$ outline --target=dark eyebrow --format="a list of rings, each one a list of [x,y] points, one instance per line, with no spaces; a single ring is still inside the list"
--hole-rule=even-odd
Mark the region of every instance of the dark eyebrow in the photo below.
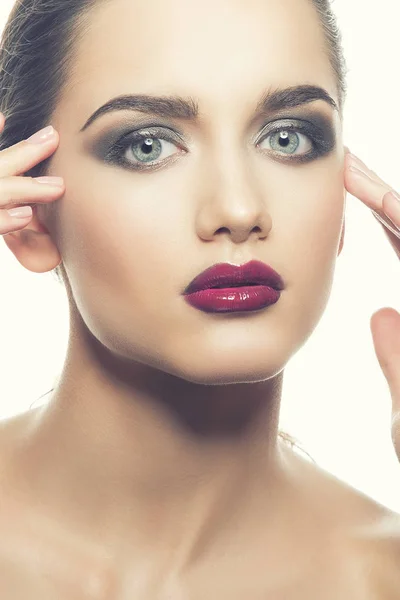
[[[80,131],[82,132],[99,117],[109,112],[125,110],[133,110],[168,118],[195,121],[199,118],[199,105],[192,97],[187,99],[177,96],[122,95],[111,100],[99,108],[87,121]],[[318,100],[323,100],[336,110],[339,111],[338,105],[325,89],[317,86],[307,85],[302,85],[265,92],[256,108],[256,114],[268,113],[296,107]]]

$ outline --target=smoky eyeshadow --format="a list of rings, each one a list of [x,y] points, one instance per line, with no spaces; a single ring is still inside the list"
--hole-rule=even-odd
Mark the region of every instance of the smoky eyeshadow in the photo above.
[[[97,159],[103,160],[110,148],[123,136],[135,129],[140,129],[144,127],[139,123],[132,123],[132,119],[125,122],[119,122],[118,125],[111,128],[105,133],[97,134],[94,140],[87,143],[86,146],[94,155]]]
[[[324,156],[332,151],[336,145],[336,136],[334,126],[330,118],[315,110],[307,110],[303,109],[287,111],[265,117],[265,122],[257,134],[257,139],[262,139],[268,132],[278,128],[286,122],[292,122],[301,124],[300,131],[310,136],[316,145],[317,150],[313,154],[314,159]],[[102,161],[109,151],[121,138],[131,132],[155,126],[170,130],[182,138],[183,143],[187,136],[178,128],[174,125],[163,123],[155,117],[139,118],[136,122],[132,122],[132,117],[128,117],[106,132],[97,134],[94,140],[85,143],[87,149],[98,159]]]
[[[309,135],[317,144],[321,151],[319,156],[324,156],[334,150],[336,146],[337,140],[334,124],[331,119],[318,111],[314,110],[306,110],[304,109],[295,113],[287,114],[282,114],[274,119],[279,120],[298,121],[304,123],[304,132],[307,133],[307,128],[309,131]]]

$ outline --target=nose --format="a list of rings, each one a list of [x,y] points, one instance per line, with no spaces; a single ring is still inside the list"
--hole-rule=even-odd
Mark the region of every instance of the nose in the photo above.
[[[208,170],[206,175],[202,173],[202,180],[209,182],[198,187],[202,192],[202,198],[197,215],[197,232],[201,239],[211,241],[222,235],[230,238],[233,243],[238,244],[245,242],[252,236],[256,239],[266,239],[271,228],[272,222],[265,196],[265,186],[252,168],[249,162],[244,161],[242,155],[241,159],[230,160],[216,166],[212,173]]]

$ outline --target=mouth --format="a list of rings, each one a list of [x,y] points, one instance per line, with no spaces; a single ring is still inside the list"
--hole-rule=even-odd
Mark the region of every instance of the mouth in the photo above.
[[[284,289],[284,283],[282,277],[270,266],[262,262],[254,260],[242,266],[237,266],[227,263],[220,263],[215,265],[204,271],[193,280],[187,287],[183,293],[186,295],[209,289],[224,289],[245,287],[264,286],[280,291]]]
[[[233,288],[248,287],[257,286],[261,284],[257,283],[247,281],[242,283],[237,284],[233,282],[216,285],[214,285],[208,288],[203,288],[206,289],[218,289]]]

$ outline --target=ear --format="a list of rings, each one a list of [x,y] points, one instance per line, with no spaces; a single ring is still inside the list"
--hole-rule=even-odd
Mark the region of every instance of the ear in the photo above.
[[[42,273],[50,271],[54,269],[62,262],[62,258],[48,230],[40,221],[37,213],[38,205],[32,205],[33,213],[32,219],[26,227],[18,231],[3,235],[4,241],[21,265],[31,272]]]

